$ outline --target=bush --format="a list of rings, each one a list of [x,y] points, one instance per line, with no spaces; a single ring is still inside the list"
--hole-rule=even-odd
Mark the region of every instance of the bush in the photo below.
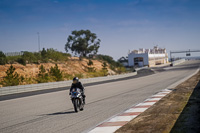
[[[125,67],[118,67],[117,69],[117,73],[119,73],[119,74],[127,72]]]
[[[40,70],[38,76],[36,80],[38,83],[44,83],[49,81],[50,79],[49,74],[48,76],[48,72],[47,74],[46,71],[43,65],[41,65],[39,69]]]
[[[5,57],[7,58],[7,63],[12,64],[19,61],[20,58],[21,60],[21,56],[19,55],[17,56],[9,56]]]
[[[46,54],[46,55],[48,59],[52,59],[54,61],[67,61],[69,56],[72,56],[70,54],[64,53],[58,51],[53,49],[54,48],[49,48],[51,49],[47,49]]]
[[[119,72],[121,72],[117,70],[119,69],[123,69],[121,68],[125,69],[123,65],[120,63],[115,61],[111,56],[105,55],[98,55],[97,58],[98,59],[108,63],[110,65],[110,69],[118,73]]]
[[[23,60],[28,63],[37,63],[38,65],[38,60],[34,53],[30,52],[24,52],[24,54],[22,56],[22,60]]]
[[[0,51],[0,65],[2,61],[3,64],[9,63],[12,64],[16,62],[21,63],[19,64],[26,65],[28,63],[40,64],[39,63],[41,62],[46,63],[50,61],[48,60],[52,60],[56,62],[59,61],[67,61],[69,56],[70,58],[71,56],[71,55],[67,53],[63,53],[53,49],[54,48],[52,48],[45,50],[45,48],[42,48],[44,49],[40,52],[27,52],[26,50],[22,56],[18,55],[20,56],[7,56],[9,57],[4,56],[3,52]],[[2,57],[4,58],[1,58]]]
[[[51,77],[52,76],[55,81],[62,81],[63,79],[62,73],[58,67],[58,66],[56,63],[54,67],[51,67],[50,72]]]
[[[63,77],[68,80],[72,80],[73,79],[73,75],[72,75],[65,73],[64,72]]]
[[[103,67],[101,71],[105,77],[106,76],[108,75],[108,71],[107,66],[108,66],[106,62],[103,62],[102,67]]]
[[[78,77],[80,79],[84,77],[85,76],[81,73],[77,74],[75,74],[75,77]]]
[[[86,68],[88,68],[88,72],[95,72],[96,71],[95,67],[92,67],[93,63],[92,60],[89,60],[88,64],[87,62],[88,67]]]
[[[20,75],[16,72],[15,71],[16,69],[11,65],[7,71],[6,72],[6,76],[4,77],[2,82],[0,83],[4,86],[13,86],[18,85],[23,82],[24,78],[23,76],[18,76]]]
[[[5,65],[7,62],[7,60],[5,55],[1,50],[0,53],[0,65]]]

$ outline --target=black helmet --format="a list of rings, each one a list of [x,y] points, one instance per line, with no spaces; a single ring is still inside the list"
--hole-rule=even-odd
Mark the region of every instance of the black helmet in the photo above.
[[[74,77],[73,80],[73,81],[77,81],[78,82],[79,81],[78,77]]]

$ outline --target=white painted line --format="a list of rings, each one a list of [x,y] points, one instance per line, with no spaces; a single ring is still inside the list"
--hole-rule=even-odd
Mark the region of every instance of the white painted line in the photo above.
[[[113,133],[114,132],[122,126],[111,126],[109,127],[97,127],[87,133]]]
[[[172,91],[163,91],[161,92],[157,93],[159,94],[167,94],[171,92]]]
[[[163,97],[167,95],[164,94],[155,94],[157,95],[153,95],[153,97]]]
[[[126,111],[125,112],[125,113],[132,112],[143,112],[148,108],[132,108]]]
[[[135,118],[136,117],[138,116],[136,115],[132,115],[134,116],[117,116],[108,121],[109,122],[114,122],[125,121],[129,121]]]
[[[151,98],[144,100],[146,101],[159,100],[163,98],[161,98]]]
[[[157,102],[145,102],[147,103],[142,103],[138,104],[138,106],[151,105],[155,104]]]

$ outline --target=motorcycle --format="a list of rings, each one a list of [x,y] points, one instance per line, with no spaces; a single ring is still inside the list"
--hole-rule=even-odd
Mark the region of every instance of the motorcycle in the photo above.
[[[80,110],[81,112],[84,108],[83,95],[82,97],[81,90],[78,88],[73,88],[71,92],[70,91],[71,95],[71,99],[74,107],[75,112],[78,112]]]

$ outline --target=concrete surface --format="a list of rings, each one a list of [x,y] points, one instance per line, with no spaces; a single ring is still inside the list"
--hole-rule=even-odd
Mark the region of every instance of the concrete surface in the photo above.
[[[60,133],[77,133],[85,131],[95,126],[101,122],[125,110],[134,104],[140,103],[146,99],[150,96],[166,88],[172,84],[195,72],[200,65],[200,61],[188,61],[175,68],[160,72],[147,76],[114,82],[102,84],[95,85],[86,87],[86,103],[85,110],[78,113],[74,113],[72,104],[68,95],[68,90],[61,91],[37,95],[2,101],[0,101],[0,133],[33,133],[37,132],[44,133],[48,132],[53,133],[53,132]]]

